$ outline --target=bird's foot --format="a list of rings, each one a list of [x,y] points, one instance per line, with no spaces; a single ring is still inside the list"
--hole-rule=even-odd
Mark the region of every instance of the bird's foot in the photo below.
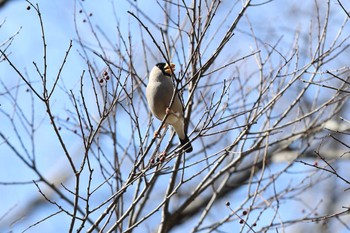
[[[172,110],[171,109],[167,107],[166,110],[166,114],[168,115],[172,113]]]
[[[170,115],[173,115],[178,118],[180,117],[180,113],[178,112],[176,112],[167,107],[166,110],[166,114],[168,115],[172,114]]]

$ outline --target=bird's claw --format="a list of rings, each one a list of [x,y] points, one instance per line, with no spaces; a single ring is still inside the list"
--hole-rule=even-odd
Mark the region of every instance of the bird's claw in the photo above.
[[[166,109],[166,113],[168,116],[171,112],[172,113],[171,109],[167,107]]]
[[[165,111],[167,115],[171,115],[169,114],[173,115],[178,118],[180,117],[180,113],[178,112],[176,112],[171,109],[167,107]]]

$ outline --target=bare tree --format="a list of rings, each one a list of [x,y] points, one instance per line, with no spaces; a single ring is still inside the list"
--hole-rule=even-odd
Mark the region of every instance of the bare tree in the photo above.
[[[45,24],[39,4],[28,3],[28,10],[38,18],[42,48],[42,61],[25,70],[13,61],[11,46],[18,32],[0,45],[1,61],[0,66],[12,68],[19,80],[16,85],[10,86],[1,78],[1,120],[6,127],[0,127],[0,149],[9,151],[8,156],[17,158],[32,175],[20,181],[4,180],[0,184],[4,188],[29,184],[36,188],[36,196],[23,207],[14,207],[0,214],[0,226],[7,229],[19,224],[42,206],[51,211],[41,219],[37,219],[20,230],[29,231],[46,223],[59,222],[69,232],[174,232],[178,229],[183,232],[297,232],[301,227],[312,232],[328,232],[329,228],[350,230],[348,197],[350,177],[343,170],[349,156],[348,136],[350,125],[348,120],[349,74],[348,59],[350,42],[349,17],[345,14],[339,18],[339,4],[346,13],[345,5],[335,1],[309,1],[304,9],[294,3],[285,17],[280,12],[269,10],[287,21],[285,28],[273,28],[278,24],[259,17],[277,1],[169,1],[151,1],[157,14],[144,9],[140,1],[128,1],[128,26],[120,24],[118,0],[110,3],[116,20],[109,23],[115,28],[111,33],[94,21],[92,12],[83,1],[75,1],[74,24],[76,36],[62,51],[59,68],[51,67]],[[185,110],[185,124],[194,149],[192,153],[183,152],[171,127],[163,127],[164,123],[154,119],[147,105],[145,89],[150,69],[159,61],[177,63],[177,69],[173,77],[175,92],[180,94]],[[75,78],[65,73],[72,53],[77,53],[84,64]],[[38,148],[44,148],[48,156],[61,159],[53,173],[41,164],[43,154],[38,152]],[[45,140],[54,140],[59,149],[54,151],[45,147]],[[297,17],[307,17],[309,24],[295,25]],[[38,136],[44,128],[46,137]],[[160,132],[160,137],[153,136],[155,131]]]

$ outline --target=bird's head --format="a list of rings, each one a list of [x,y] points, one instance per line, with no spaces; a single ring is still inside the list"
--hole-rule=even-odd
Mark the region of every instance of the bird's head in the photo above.
[[[171,75],[175,70],[175,64],[172,63],[171,62],[169,66],[167,63],[157,63],[156,66],[157,67],[161,70],[164,75],[171,76]]]

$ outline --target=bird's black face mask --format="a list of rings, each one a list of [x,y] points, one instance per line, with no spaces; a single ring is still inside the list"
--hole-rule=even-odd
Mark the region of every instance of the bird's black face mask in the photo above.
[[[156,65],[162,72],[165,76],[171,76],[171,72],[173,72],[175,68],[175,65],[171,63],[172,64],[168,65],[165,63],[157,63]]]

